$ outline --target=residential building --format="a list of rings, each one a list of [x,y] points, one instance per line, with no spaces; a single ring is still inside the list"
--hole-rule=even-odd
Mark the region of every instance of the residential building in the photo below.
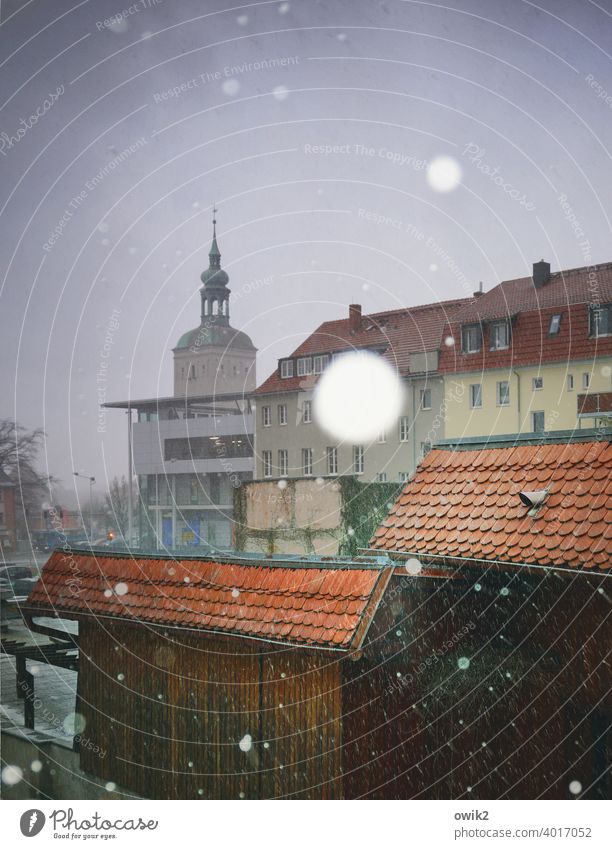
[[[407,480],[428,448],[444,435],[444,381],[438,365],[443,327],[469,300],[461,299],[365,315],[358,304],[351,304],[347,318],[324,323],[288,356],[279,360],[277,369],[256,391],[256,474],[257,478],[314,477],[354,475],[363,481],[395,482]],[[339,443],[327,435],[316,422],[313,408],[314,390],[321,375],[336,356],[355,350],[376,352],[397,370],[405,387],[403,412],[392,427],[368,444],[358,445]]]
[[[444,376],[447,403],[446,436],[454,438],[532,432],[541,433],[595,426],[602,416],[586,414],[592,409],[599,414],[602,404],[590,398],[585,402],[582,397],[610,393],[612,386],[612,263],[551,273],[548,262],[534,263],[532,276],[502,282],[486,293],[478,294],[453,317],[443,332],[439,369]]]
[[[127,409],[131,426],[131,451],[134,471],[138,478],[138,506],[137,535],[143,547],[171,548],[208,545],[223,548],[231,547],[233,528],[233,489],[253,476],[253,423],[249,395],[255,388],[256,349],[248,336],[230,325],[230,294],[228,274],[221,268],[221,255],[217,244],[216,223],[213,219],[213,237],[209,255],[209,268],[202,273],[200,325],[181,336],[174,350],[174,396],[107,403],[105,407]],[[131,424],[131,410],[137,411],[137,421]]]

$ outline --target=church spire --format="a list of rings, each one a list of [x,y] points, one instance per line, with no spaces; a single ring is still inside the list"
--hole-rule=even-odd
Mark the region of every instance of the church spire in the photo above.
[[[213,238],[209,254],[209,267],[212,269],[220,269],[221,255],[218,246],[216,236],[216,217],[217,209],[215,204],[213,204]]]
[[[228,287],[229,277],[221,267],[221,255],[218,247],[216,235],[216,218],[217,208],[213,204],[213,237],[209,253],[209,268],[201,274],[202,287],[200,291],[201,295],[201,321],[203,325],[212,319],[215,323],[224,324],[229,324],[229,303],[230,291]]]

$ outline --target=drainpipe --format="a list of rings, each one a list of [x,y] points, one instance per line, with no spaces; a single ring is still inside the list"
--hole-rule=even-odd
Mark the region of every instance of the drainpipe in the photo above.
[[[131,548],[133,536],[133,514],[132,493],[133,471],[132,448],[132,411],[129,405],[127,410],[128,428],[128,491],[127,496],[128,502],[127,506],[128,510],[128,519],[127,540],[128,548]]]
[[[415,472],[417,463],[416,462],[416,419],[415,384],[412,380],[412,409],[413,421],[412,432],[413,436],[412,440],[413,456],[413,464],[412,475]]]
[[[177,544],[176,539],[177,510],[176,495],[176,474],[173,469],[171,495],[172,499],[172,549],[174,550]]]
[[[517,410],[518,420],[517,433],[521,433],[521,426],[522,422],[521,417],[521,388],[520,375],[516,370],[512,370],[517,379]]]

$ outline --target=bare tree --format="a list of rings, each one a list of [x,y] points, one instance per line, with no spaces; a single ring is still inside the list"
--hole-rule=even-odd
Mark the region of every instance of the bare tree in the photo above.
[[[115,528],[120,531],[122,535],[126,535],[128,528],[128,483],[124,475],[120,480],[115,476],[110,483],[109,490],[105,497],[105,511],[109,527]]]
[[[44,437],[44,432],[39,428],[29,431],[14,421],[7,419],[0,419],[0,468],[15,485],[16,519],[19,536],[26,536],[29,520],[39,513],[42,501],[50,496],[50,490],[55,480],[52,476],[43,475],[37,470],[38,457]]]

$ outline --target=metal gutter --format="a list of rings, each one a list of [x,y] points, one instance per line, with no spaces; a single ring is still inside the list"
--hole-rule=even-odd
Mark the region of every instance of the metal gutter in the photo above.
[[[204,628],[192,628],[156,622],[145,619],[136,619],[129,617],[122,617],[99,613],[86,613],[81,611],[54,609],[50,611],[38,608],[28,608],[28,616],[43,616],[59,618],[67,618],[75,621],[92,619],[97,620],[102,619],[119,622],[124,625],[144,625],[166,631],[176,631],[210,635],[221,637],[252,640],[272,645],[280,645],[294,649],[298,648],[326,652],[349,654],[351,649],[347,647],[324,646],[310,643],[293,643],[282,640],[277,640],[229,631],[222,631]]]
[[[612,569],[608,572],[596,571],[589,567],[581,568],[548,566],[537,564],[496,560],[488,560],[476,558],[467,558],[414,551],[400,551],[380,549],[357,549],[364,552],[385,551],[389,556],[414,557],[426,561],[432,559],[439,560],[449,565],[456,563],[461,566],[466,565],[486,564],[488,566],[499,566],[516,571],[517,568],[553,572],[565,572],[575,575],[587,575],[601,577],[612,578]]]

